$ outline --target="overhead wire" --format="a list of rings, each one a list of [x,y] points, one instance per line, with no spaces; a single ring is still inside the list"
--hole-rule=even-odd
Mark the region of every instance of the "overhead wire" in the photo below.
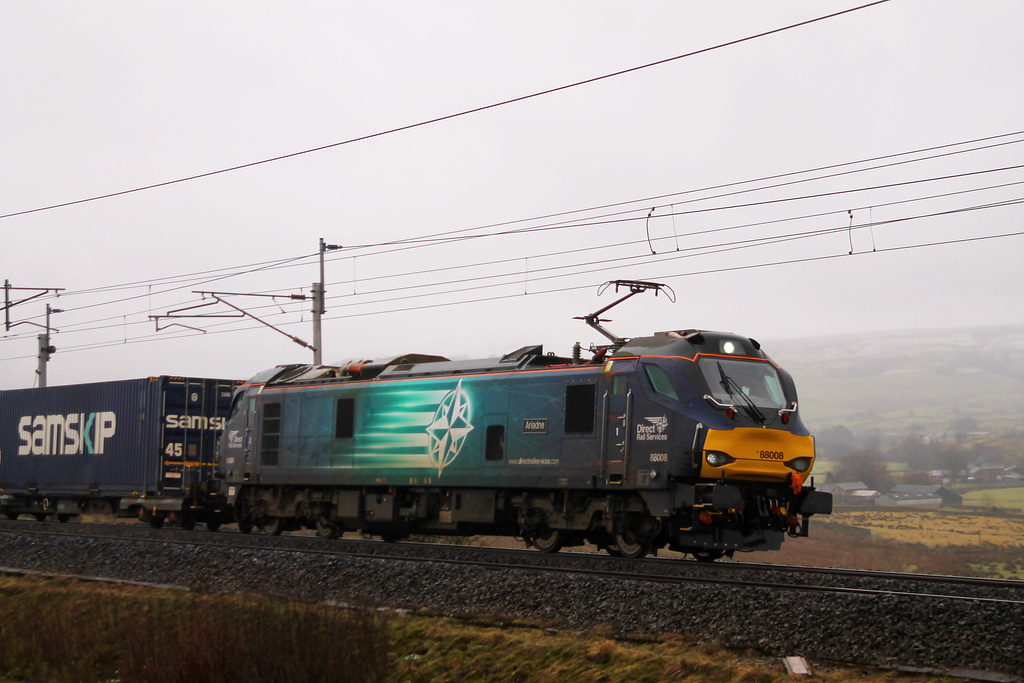
[[[346,251],[389,246],[403,246],[411,243],[417,246],[420,241],[430,244],[434,239],[474,231],[519,224],[636,204],[642,207],[610,214],[589,217],[585,220],[618,216],[646,209],[653,202],[661,202],[660,207],[670,200],[669,204],[691,203],[821,180],[942,158],[950,156],[1022,143],[1024,139],[1020,139],[897,162],[791,181],[691,199],[684,202],[676,198],[687,195],[735,187],[849,166],[926,152],[1011,136],[1024,135],[1024,131],[1009,133],[871,158],[774,175],[635,199],[581,209],[443,232],[411,238],[359,245],[346,246]],[[559,226],[575,221],[558,221],[550,226]],[[337,259],[352,257],[350,253],[332,258]]]
[[[652,276],[655,280],[718,274],[786,265],[792,265],[873,255],[924,248],[929,248],[1024,236],[1024,230],[1006,233],[941,240],[931,242],[880,248],[874,250],[813,256],[758,263]],[[484,303],[523,297],[531,297],[593,288],[593,283],[581,285],[574,285],[526,293],[521,292],[497,295],[466,300],[428,304],[391,309],[332,316],[328,319],[346,319],[427,310],[443,307]],[[157,341],[171,341],[186,338],[195,338],[201,334],[187,333],[149,336],[121,342],[100,342],[62,349],[66,353]],[[244,328],[212,331],[206,334],[216,335],[260,329],[258,325],[250,325]],[[34,354],[1,358],[0,361],[19,360],[34,358]],[[283,326],[293,326],[301,323],[282,323]]]
[[[616,265],[642,264],[646,266],[655,263],[707,255],[746,248],[776,244],[846,232],[851,229],[857,230],[962,213],[970,211],[1017,205],[1024,203],[1024,198],[986,204],[850,226],[840,225],[834,227],[783,235],[768,236],[711,245],[704,245],[658,254],[645,253],[555,267],[534,269],[530,273],[531,283],[556,278],[570,277],[604,271]],[[426,297],[455,292],[503,286],[510,283],[481,285],[443,292],[418,293],[404,296],[347,303],[337,300],[332,302],[332,308],[350,307]],[[514,277],[521,274],[512,273],[495,276],[484,276],[449,282],[453,284],[465,284],[489,279]],[[373,292],[373,294],[421,288],[425,285]],[[567,273],[549,274],[553,271],[562,271],[572,268],[576,269],[584,267],[590,268]],[[433,283],[428,286],[440,286],[447,283]]]
[[[156,294],[238,276],[249,272],[294,267],[300,262],[318,256],[316,252],[295,257],[202,271],[190,274],[174,275],[82,290],[65,291],[59,295],[67,298],[83,294],[154,285],[170,282],[184,282],[189,283],[181,286],[142,293],[134,296],[97,303],[65,310],[80,310],[151,297]],[[735,187],[771,180],[878,161],[1006,138],[1024,134],[1024,130],[923,148],[864,159],[747,180],[633,200],[554,214],[548,216],[564,216],[587,212],[603,208],[639,203],[646,204],[653,200],[677,197],[711,190]],[[940,154],[821,176],[796,180],[769,186],[754,187],[739,191],[681,201],[676,198],[675,203],[689,203],[808,182],[895,166],[1024,142],[1024,140],[1011,140],[984,146],[946,152]],[[423,240],[501,226],[534,221],[544,217],[531,218],[428,235],[413,239]],[[549,227],[557,229],[598,225],[596,219],[624,215],[632,212],[627,211],[614,214],[606,214],[602,216],[589,216],[586,223],[575,221],[562,221]],[[401,240],[346,248],[344,253],[327,260],[337,260],[368,256],[350,254],[355,249],[400,244]],[[203,276],[214,273],[225,273],[219,278],[212,278],[203,282],[194,282],[192,276]],[[376,252],[369,255],[378,255],[406,249],[433,245],[428,242],[393,250]],[[713,207],[707,211],[728,209],[732,207]],[[848,192],[863,191],[867,188],[856,188]],[[670,215],[674,217],[682,214],[674,211]],[[532,230],[550,226],[532,226]],[[121,318],[124,314],[110,317]],[[466,239],[476,239],[475,235]]]
[[[481,263],[463,264],[387,275],[373,276],[360,279],[362,283],[373,281],[409,277],[522,262],[525,257],[518,256]],[[834,214],[836,209],[822,212],[784,217],[771,220],[731,225],[686,233],[684,237],[689,238],[717,233],[786,222],[792,222]],[[518,273],[512,272],[426,283],[418,282],[413,284],[361,293],[362,296],[402,291],[406,290],[515,277]],[[1006,183],[881,203],[870,204],[874,209],[923,201],[1024,184],[1024,181]],[[639,244],[646,240],[637,240],[590,246],[560,251],[530,254],[526,257],[535,261],[561,256],[573,255],[591,251],[598,251]],[[130,323],[119,322],[115,325],[97,325],[96,323],[111,320],[124,320],[128,314],[121,314],[63,326],[66,333],[91,331],[116,327],[121,328],[130,325],[149,324],[149,319]],[[598,262],[576,263],[539,269],[534,268],[534,274],[562,270]],[[292,306],[305,303],[288,300],[252,309],[261,310],[285,305]],[[307,257],[303,256],[290,259],[283,259],[263,264],[269,265],[285,263]],[[352,280],[326,283],[331,286],[353,284]],[[701,249],[728,246],[729,242],[717,245],[703,245]],[[94,307],[100,303],[67,310],[73,311]],[[182,302],[161,307],[183,306],[190,302]],[[874,188],[856,188],[848,192],[856,192]],[[8,335],[7,339],[17,339],[19,335]],[[852,210],[860,210],[866,207],[852,207]],[[262,269],[254,268],[251,273]],[[679,212],[679,216],[688,212]]]
[[[272,163],[414,129],[529,100],[606,80],[755,40],[824,21],[886,3],[891,0],[876,0],[869,3],[704,48],[667,58],[594,77],[481,106],[382,131],[295,152],[175,179],[71,201],[0,215],[3,219],[102,200],[174,185]]]
[[[778,236],[762,237],[747,240],[696,247],[676,252],[671,251],[654,258],[649,254],[597,261],[583,264],[574,264],[574,267],[588,267],[588,270],[578,270],[568,273],[540,275],[552,271],[564,270],[567,266],[535,270],[530,277],[533,283],[554,279],[573,277],[608,270],[614,264],[629,261],[641,261],[648,266],[654,263],[708,255],[722,252],[781,243],[844,232],[849,228],[843,225],[833,227]],[[856,225],[851,228],[857,230],[870,227],[875,228],[886,225],[984,209],[1023,204],[1024,198],[1010,200],[948,210]],[[332,304],[333,308],[349,308],[371,304],[375,305],[428,297],[434,297],[505,286],[518,283],[499,283],[459,288],[459,289],[341,304],[336,302]],[[974,241],[981,238],[966,238],[932,243],[932,245]],[[818,259],[815,257],[774,262],[773,265],[789,262],[797,263]],[[325,320],[353,317],[349,314],[326,316]],[[119,341],[110,343],[98,342],[99,347],[119,345],[126,342]],[[418,306],[405,309],[394,309],[380,312],[395,312],[399,310],[418,310],[423,307]],[[69,350],[82,350],[95,347],[88,345],[77,347],[72,346]],[[897,246],[875,250],[881,252],[898,250]],[[716,270],[693,271],[693,274],[716,272],[721,272]],[[236,323],[224,322],[211,327],[231,325]],[[1016,232],[1006,235],[998,235],[988,237],[1015,236]],[[464,302],[450,302],[442,305],[456,305]],[[238,331],[254,328],[250,327],[236,328]],[[514,277],[516,274],[507,274],[502,277]],[[529,292],[522,295],[529,295],[537,292]],[[112,325],[106,327],[120,327],[120,325]]]
[[[128,313],[77,323],[72,323],[64,327],[66,333],[90,331],[113,328],[125,328],[129,325],[148,324],[150,320],[124,322]],[[421,282],[405,286],[362,293],[363,296],[422,288],[516,277],[517,272],[493,274],[472,278],[466,278],[437,282],[425,283]],[[363,282],[375,280],[435,273],[474,268],[486,265],[490,266],[523,261],[524,257],[513,257],[515,258],[497,260],[482,264],[478,263],[457,265],[425,270],[388,275],[374,276],[362,279]],[[861,188],[855,188],[843,191],[770,200],[770,203],[779,203],[804,199],[811,197],[830,196],[890,187],[897,185],[905,185],[934,180],[940,180],[1007,169],[997,169],[923,179],[901,183]],[[835,210],[787,217],[766,221],[727,226],[701,231],[686,233],[683,237],[692,237],[708,234],[789,221],[795,221],[837,213]],[[988,186],[882,203],[873,203],[871,207],[878,208],[921,201],[1022,184],[1022,181]],[[645,240],[635,240],[631,242],[624,242],[602,245],[597,245],[558,252],[535,253],[525,257],[536,260],[572,254],[638,244]],[[580,266],[603,262],[636,260],[636,256],[600,261],[594,261],[583,264],[577,263],[533,270],[535,277],[541,273],[555,271],[561,271]],[[303,256],[261,263],[247,272],[255,272],[309,257],[308,254]],[[252,309],[259,310],[285,305],[292,305],[302,302],[286,301]],[[69,310],[73,311],[140,297],[126,297],[124,299],[79,307]],[[96,323],[107,320],[123,320],[114,325],[97,325]],[[701,249],[707,249],[728,246],[729,242],[718,245],[703,245]],[[747,204],[728,207],[717,207],[709,210],[719,210],[751,206]],[[7,335],[4,340],[17,339],[20,335]],[[685,215],[693,211],[675,212],[675,215]],[[347,282],[334,282],[329,285],[350,284]],[[625,220],[639,220],[635,217],[630,219],[619,219],[618,223]],[[854,207],[855,211],[867,207]],[[757,238],[756,242],[767,238]],[[185,287],[177,287],[171,289],[181,289]],[[171,306],[162,306],[163,309]],[[702,209],[697,212],[707,211]]]

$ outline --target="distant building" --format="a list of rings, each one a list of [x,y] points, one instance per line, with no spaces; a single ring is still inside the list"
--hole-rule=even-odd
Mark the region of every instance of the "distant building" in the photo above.
[[[972,466],[968,472],[968,481],[993,482],[1018,482],[1024,479],[1016,466],[1007,467],[1000,465],[986,465],[982,466]]]
[[[846,482],[835,484],[824,485],[820,487],[821,491],[832,493],[836,504],[867,506],[873,505],[878,492],[870,489],[862,482],[858,481],[856,482]]]
[[[903,494],[935,497],[940,501],[940,505],[935,507],[957,507],[962,506],[963,502],[962,496],[951,491],[942,486],[932,485],[916,485],[902,484],[894,487],[888,495],[897,494]],[[902,503],[897,502],[893,505],[912,505],[912,498],[902,498]],[[923,502],[921,506],[927,506]]]
[[[920,509],[937,509],[943,507],[943,500],[940,496],[924,493],[898,492],[894,491],[889,493],[879,494],[875,500],[875,505],[881,507],[904,507]]]

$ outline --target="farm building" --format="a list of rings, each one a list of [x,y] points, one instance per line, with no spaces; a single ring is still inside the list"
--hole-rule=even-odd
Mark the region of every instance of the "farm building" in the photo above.
[[[870,489],[862,482],[859,481],[855,482],[846,482],[835,484],[830,484],[819,487],[819,490],[828,492],[832,494],[836,504],[854,505],[863,506],[870,506],[875,504],[875,499],[879,494],[877,491]]]
[[[894,491],[889,493],[879,494],[875,500],[875,505],[881,507],[911,507],[919,509],[937,509],[943,507],[943,499],[939,496],[925,493],[898,492]]]
[[[897,494],[908,494],[937,497],[940,501],[939,507],[958,507],[963,505],[962,496],[951,491],[942,486],[926,485],[914,485],[902,484],[894,487],[888,495]],[[913,503],[905,502],[901,505],[910,505]],[[880,502],[879,504],[889,504]],[[904,499],[908,501],[911,499]]]

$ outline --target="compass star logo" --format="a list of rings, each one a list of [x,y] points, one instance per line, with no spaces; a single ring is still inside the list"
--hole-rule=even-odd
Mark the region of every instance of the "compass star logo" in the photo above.
[[[468,395],[462,388],[462,379],[455,388],[446,394],[439,404],[431,422],[426,430],[429,438],[429,456],[432,464],[437,467],[439,478],[445,467],[455,460],[462,448],[467,436],[473,429],[471,418],[471,405]]]

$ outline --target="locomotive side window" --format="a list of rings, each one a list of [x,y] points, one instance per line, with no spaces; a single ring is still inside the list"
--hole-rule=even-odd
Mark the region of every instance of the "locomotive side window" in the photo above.
[[[568,434],[573,433],[590,433],[594,431],[596,388],[596,384],[586,384],[584,385],[571,385],[566,387],[565,416],[564,432]]]
[[[504,459],[505,449],[505,429],[504,425],[488,425],[486,432],[485,459],[488,461],[499,461]]]
[[[649,364],[643,364],[643,367],[653,389],[659,394],[675,401],[679,401],[678,396],[665,370],[658,366]]]
[[[338,398],[336,404],[336,419],[335,438],[350,438],[354,437],[355,417],[355,398]]]
[[[281,421],[282,407],[280,403],[268,403],[263,405],[261,453],[261,464],[275,467],[278,463],[281,435]]]

